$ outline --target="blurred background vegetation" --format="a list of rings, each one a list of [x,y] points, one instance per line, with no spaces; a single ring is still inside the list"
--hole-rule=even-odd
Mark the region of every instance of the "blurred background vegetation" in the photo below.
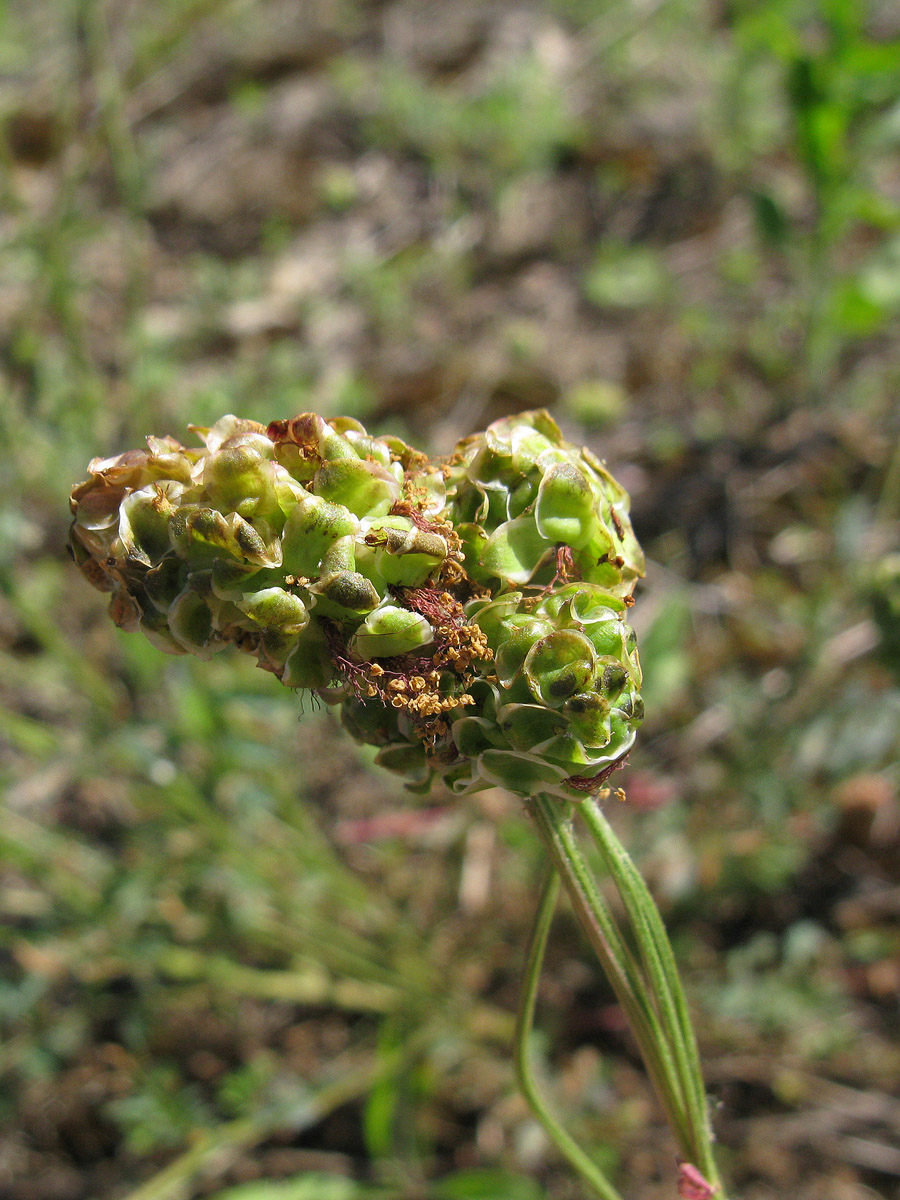
[[[613,814],[666,912],[697,1014],[725,1167],[743,1200],[900,1198],[900,641],[900,573],[877,565],[900,540],[900,9],[886,0],[11,0],[0,9],[0,431],[0,772],[6,799],[0,827],[0,1196],[13,1200],[573,1200],[581,1194],[514,1093],[509,1047],[517,981],[541,856],[518,805],[504,796],[407,798],[318,711],[236,658],[173,661],[116,628],[65,557],[68,492],[89,461],[231,411],[265,421],[307,410],[350,414],[438,451],[502,414],[545,405],[625,481],[651,565],[637,607],[649,720],[620,782],[630,797]],[[566,910],[561,911],[541,994],[542,1053],[554,1102],[635,1199],[672,1197],[673,1153],[613,1004]]]

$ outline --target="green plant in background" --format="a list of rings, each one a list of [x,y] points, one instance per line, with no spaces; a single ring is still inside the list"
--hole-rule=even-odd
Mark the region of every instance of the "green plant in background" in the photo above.
[[[450,1195],[453,1154],[529,1165],[550,1195],[573,1187],[536,1143],[536,1129],[507,1096],[509,1020],[483,1035],[484,995],[504,995],[541,846],[519,812],[489,792],[459,810],[394,812],[391,778],[368,771],[378,747],[353,748],[326,712],[298,713],[248,654],[165,660],[145,638],[120,636],[88,594],[74,596],[61,555],[63,494],[97,447],[140,445],[140,433],[239,412],[263,421],[312,408],[404,434],[402,420],[481,425],[515,407],[549,403],[579,441],[609,429],[606,453],[628,463],[655,577],[638,619],[648,714],[617,827],[650,879],[704,1004],[705,1040],[727,1056],[771,1048],[766,965],[730,974],[743,940],[809,913],[835,936],[834,954],[865,932],[876,950],[819,967],[843,1006],[847,1053],[809,1058],[806,1006],[782,1030],[784,1058],[866,1089],[893,1090],[892,991],[866,990],[897,958],[890,913],[875,909],[882,885],[897,881],[874,843],[832,854],[846,780],[876,771],[889,813],[897,785],[898,685],[862,647],[873,642],[889,579],[872,585],[868,509],[898,424],[890,343],[896,324],[895,228],[860,217],[833,249],[826,335],[834,385],[811,397],[802,331],[808,304],[812,192],[789,96],[786,47],[814,61],[834,56],[821,4],[795,0],[709,6],[556,0],[543,6],[449,5],[411,31],[422,6],[318,4],[288,15],[233,0],[55,5],[37,1],[0,17],[5,212],[0,427],[15,452],[0,484],[0,605],[3,948],[0,1167],[22,1174],[8,1186],[55,1198],[55,1171],[77,1172],[91,1196],[161,1173],[173,1195],[190,1187],[167,1169],[170,1152],[204,1190],[252,1165],[277,1176],[270,1141],[338,1145],[391,1196]],[[579,1141],[649,1172],[653,1139],[628,1138],[631,1103],[610,1104],[610,1081],[628,1072],[628,1054],[611,1053],[576,1100],[570,1071],[599,1041],[578,1028],[577,970],[564,963],[566,923],[549,951],[562,968],[547,984],[548,1047]],[[899,128],[889,74],[897,6],[859,3],[860,78],[839,88],[871,99],[850,138],[851,187],[889,215]],[[436,1009],[444,1023],[412,1070],[365,1085],[395,1099],[379,1139],[357,1135],[355,1106],[313,1130],[271,1101],[293,1087],[296,1095],[386,1052],[375,1027],[400,1025],[395,1042]],[[79,1153],[53,1104],[108,1040],[133,1060],[123,1094],[148,1104],[97,1106],[111,1141]],[[229,1057],[254,1068],[241,1085],[202,1081],[166,1034],[182,1018],[232,1027]],[[727,551],[712,561],[694,558],[684,507],[695,484],[727,472]],[[514,258],[494,259],[493,214],[544,201],[545,188],[568,214]],[[259,1050],[326,1025],[346,1027],[353,1052],[307,1063]],[[318,259],[308,233],[328,258],[312,295],[266,308],[284,263]],[[489,919],[461,898],[485,816],[491,823]],[[767,1121],[769,1077],[736,1107],[732,1077],[723,1085],[722,1131],[737,1147],[736,1122]],[[811,1153],[795,1143],[766,1163],[736,1152],[733,1179],[807,1170]],[[340,840],[355,817],[385,809],[385,821],[412,824],[336,853],[321,826]],[[171,1121],[159,1101],[159,1064],[174,1066],[172,1085],[204,1102]],[[521,1195],[498,1171],[459,1181],[454,1197]],[[312,99],[310,138],[281,121],[286,94]],[[844,898],[875,897],[865,930],[844,931]],[[302,178],[273,181],[266,164],[285,145]],[[787,558],[767,545],[787,525],[809,548]],[[200,156],[203,178],[173,197],[168,180]],[[261,150],[262,170],[228,171],[245,139]],[[690,186],[696,151],[727,171]],[[645,777],[690,803],[644,803]],[[732,79],[742,87],[733,127],[721,121]],[[26,1167],[5,1153],[6,1137],[36,1148]],[[471,1065],[477,1063],[478,1139],[471,1139]],[[818,1167],[829,1178],[843,1143],[836,1138]],[[747,193],[760,197],[756,234],[745,220]],[[727,971],[739,1005],[706,980]],[[599,314],[558,300],[590,291]],[[263,329],[231,319],[250,300]],[[314,183],[309,214],[295,205],[305,179]],[[512,361],[515,388],[493,389]]]
[[[682,1182],[706,1197],[721,1192],[696,1044],[668,939],[650,893],[596,802],[604,781],[632,746],[643,712],[634,634],[624,620],[644,560],[628,519],[628,496],[597,458],[566,443],[547,412],[534,412],[503,420],[461,442],[446,460],[433,463],[397,438],[371,438],[357,420],[304,415],[267,426],[229,416],[198,432],[204,448],[188,450],[170,438],[148,438],[148,449],[90,463],[90,478],[72,491],[72,553],[88,581],[111,594],[110,614],[122,628],[139,630],[165,652],[208,657],[232,643],[291,688],[307,688],[340,707],[343,723],[358,741],[378,747],[378,762],[403,774],[421,791],[438,775],[458,795],[501,784],[524,800],[553,866],[539,902],[516,1036],[518,1074],[523,1091],[559,1150],[600,1196],[613,1200],[619,1193],[549,1111],[535,1085],[528,1045],[536,988],[560,880],[623,1008],[682,1154]],[[577,812],[622,900],[625,928],[615,917],[583,855],[572,822]]]
[[[880,653],[884,662],[896,675],[900,675],[900,552],[887,555],[877,563],[868,582],[868,592],[871,609],[881,635]]]
[[[817,5],[773,1],[736,5],[733,16],[736,45],[732,122],[735,145],[745,149],[776,141],[786,143],[801,171],[805,188],[802,214],[777,183],[753,181],[750,191],[761,236],[793,265],[801,284],[801,311],[796,313],[807,386],[817,398],[833,377],[842,343],[876,332],[900,310],[896,265],[900,238],[900,210],[879,178],[878,162],[894,155],[900,134],[900,110],[896,104],[900,82],[900,43],[878,36],[876,7],[856,0],[829,0]],[[781,129],[773,115],[740,100],[753,88],[782,95],[786,119]]]
[[[388,61],[372,72],[361,59],[349,55],[337,63],[332,72],[341,92],[365,106],[368,138],[376,144],[388,146],[405,145],[426,156],[439,174],[471,176],[484,172],[488,163],[491,175],[509,179],[526,171],[546,169],[561,152],[578,145],[584,136],[583,123],[570,112],[554,74],[538,56],[530,54],[511,60],[485,88],[473,94],[454,86],[431,87],[420,74]]]

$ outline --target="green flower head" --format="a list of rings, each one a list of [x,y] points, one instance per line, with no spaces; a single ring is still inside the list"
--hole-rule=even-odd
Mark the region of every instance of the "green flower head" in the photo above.
[[[634,636],[624,619],[644,563],[628,519],[626,494],[594,455],[567,444],[549,414],[537,412],[506,419],[463,441],[446,461],[430,461],[395,437],[373,437],[355,420],[305,414],[267,426],[227,415],[209,429],[194,429],[203,446],[189,449],[170,438],[149,438],[147,448],[89,464],[89,478],[72,491],[71,552],[91,584],[111,594],[111,614],[119,626],[141,631],[164,651],[209,657],[231,643],[293,688],[310,688],[339,706],[345,727],[357,740],[378,747],[377,760],[423,791],[438,776],[457,794],[500,784],[525,797],[539,790],[570,799],[597,788],[630,749],[642,714]]]

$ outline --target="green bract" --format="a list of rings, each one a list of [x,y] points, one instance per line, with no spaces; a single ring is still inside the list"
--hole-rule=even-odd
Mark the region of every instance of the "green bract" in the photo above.
[[[198,433],[203,448],[185,448],[171,438],[149,438],[148,449],[90,463],[90,478],[72,492],[74,558],[93,585],[112,593],[111,614],[120,627],[142,630],[162,650],[208,657],[229,643],[252,654],[289,687],[313,689],[341,707],[344,724],[358,740],[378,747],[378,760],[424,790],[437,774],[458,794],[500,784],[525,797],[541,790],[569,799],[595,789],[631,747],[642,713],[634,636],[623,619],[644,563],[627,516],[627,495],[595,457],[566,443],[549,414],[537,412],[506,419],[461,443],[445,463],[432,463],[396,438],[372,438],[357,421],[305,415],[263,426],[230,415]]]
[[[453,524],[463,543],[466,568],[473,579],[491,589],[551,583],[557,576],[562,551],[572,573],[586,582],[596,583],[619,596],[630,596],[644,568],[643,554],[628,521],[628,495],[590,450],[576,448],[566,442],[548,413],[539,411],[497,421],[484,432],[463,440],[453,454],[447,476],[448,498]]]
[[[466,616],[484,632],[496,669],[484,672],[470,684],[472,703],[450,715],[445,736],[429,751],[417,743],[407,714],[401,710],[368,724],[367,706],[352,701],[345,705],[345,721],[356,736],[382,746],[376,760],[409,776],[413,782],[426,787],[436,769],[454,791],[462,794],[498,784],[525,797],[539,790],[568,798],[595,789],[632,746],[644,709],[639,692],[641,679],[633,632],[623,620],[624,602],[595,585],[571,582],[544,596],[528,596],[516,590],[494,599],[469,602]]]

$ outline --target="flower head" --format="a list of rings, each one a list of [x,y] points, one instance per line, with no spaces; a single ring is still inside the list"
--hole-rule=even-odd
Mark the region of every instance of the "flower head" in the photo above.
[[[524,796],[542,789],[569,798],[596,788],[630,748],[641,716],[640,673],[633,636],[624,618],[644,562],[627,517],[627,495],[596,458],[567,444],[549,415],[540,411],[506,419],[461,443],[446,462],[432,462],[395,437],[373,437],[355,420],[306,414],[265,426],[229,415],[198,433],[202,448],[185,448],[171,438],[148,438],[147,448],[89,464],[90,478],[73,489],[71,546],[75,560],[92,585],[111,593],[111,615],[120,627],[140,630],[163,650],[209,657],[229,643],[250,654],[291,688],[311,688],[341,707],[344,724],[358,740],[378,747],[378,760],[424,790],[437,774],[459,794],[499,783]]]

